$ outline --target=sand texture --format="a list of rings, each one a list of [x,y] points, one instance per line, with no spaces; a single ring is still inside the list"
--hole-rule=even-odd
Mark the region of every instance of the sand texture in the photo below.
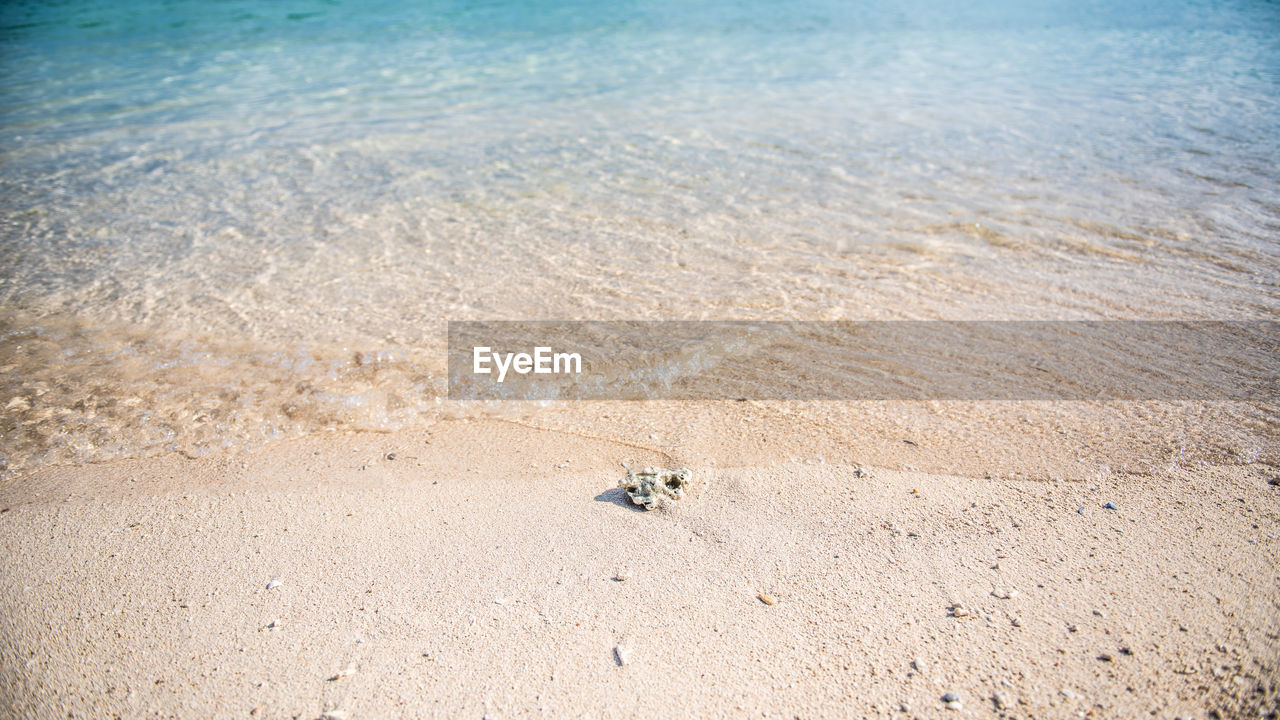
[[[623,462],[665,464],[672,459],[632,444],[506,422],[457,420],[414,434],[317,437],[249,453],[161,458],[46,470],[0,489],[0,714],[22,717],[605,717],[1209,717],[1253,717],[1276,708],[1280,621],[1280,490],[1274,469],[1262,464],[1179,467],[1143,474],[1113,473],[1096,481],[992,478],[780,458],[695,465],[690,493],[653,511],[638,510],[616,486]]]

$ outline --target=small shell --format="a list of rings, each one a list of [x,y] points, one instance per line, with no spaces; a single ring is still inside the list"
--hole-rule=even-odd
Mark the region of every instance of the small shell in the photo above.
[[[628,664],[631,651],[631,649],[623,644],[618,644],[614,649],[615,660],[619,666],[624,666]]]
[[[356,665],[351,662],[346,668],[329,678],[329,681],[336,681],[348,677],[353,676],[357,671]]]
[[[766,605],[771,606],[776,605],[776,599],[770,595],[765,593],[760,593],[756,595],[760,601]]]
[[[270,590],[280,586],[283,583],[278,579],[271,579],[266,586],[266,590]]]

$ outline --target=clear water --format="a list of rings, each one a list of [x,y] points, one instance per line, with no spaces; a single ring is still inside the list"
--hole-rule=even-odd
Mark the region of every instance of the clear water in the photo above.
[[[973,9],[953,2],[387,2],[31,2],[0,5],[0,460],[8,469],[244,444],[331,428],[388,429],[422,423],[444,411],[444,322],[450,319],[779,318],[1275,318],[1280,296],[1280,6],[1273,2],[992,2]]]

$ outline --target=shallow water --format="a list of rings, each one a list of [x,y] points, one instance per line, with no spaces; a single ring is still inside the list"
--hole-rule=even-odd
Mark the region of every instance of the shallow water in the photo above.
[[[391,429],[427,422],[445,411],[445,322],[452,319],[1006,319],[1163,318],[1275,319],[1280,291],[1280,6],[1263,2],[992,3],[970,10],[943,3],[749,2],[557,3],[92,2],[5,4],[0,10],[0,460],[11,472],[40,465],[249,444],[328,428]]]

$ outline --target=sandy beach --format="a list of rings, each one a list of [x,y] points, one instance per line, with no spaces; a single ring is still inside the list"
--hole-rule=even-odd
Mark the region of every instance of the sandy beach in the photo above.
[[[1252,0],[682,2],[37,0],[0,3],[0,719],[769,718],[1280,720],[1280,5]],[[648,467],[691,479],[685,495],[642,509],[618,483]]]
[[[508,421],[455,420],[416,433],[338,435],[195,459],[179,456],[49,469],[0,489],[0,692],[6,713],[16,717],[907,717],[1258,717],[1277,708],[1280,489],[1274,465],[1252,464],[1176,466],[1081,480],[924,472],[864,463],[763,454],[738,464],[705,433],[677,452]],[[663,464],[696,458],[691,494],[652,511],[639,510],[616,488],[622,462]],[[754,420],[785,439],[788,424],[766,412]]]

